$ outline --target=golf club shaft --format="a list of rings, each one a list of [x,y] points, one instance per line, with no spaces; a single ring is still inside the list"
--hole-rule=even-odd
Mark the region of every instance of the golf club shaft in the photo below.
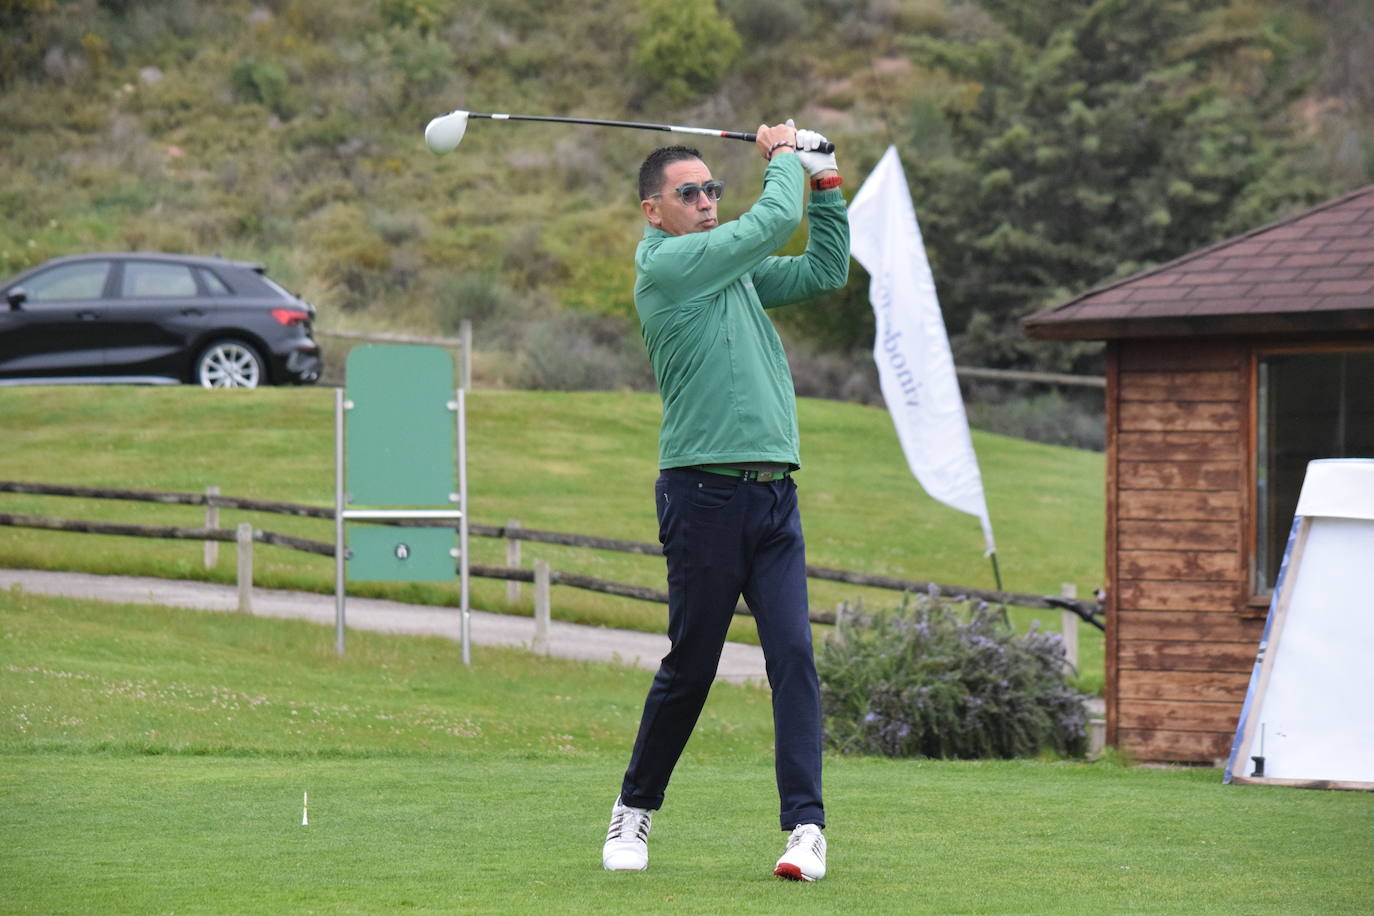
[[[501,113],[485,113],[467,112],[468,118],[483,118],[497,120],[516,120],[567,123],[646,130],[651,130],[734,139],[751,142],[757,138],[755,133],[685,126],[622,121],[550,116],[516,115]],[[827,141],[818,151],[823,152],[834,152],[834,144]]]

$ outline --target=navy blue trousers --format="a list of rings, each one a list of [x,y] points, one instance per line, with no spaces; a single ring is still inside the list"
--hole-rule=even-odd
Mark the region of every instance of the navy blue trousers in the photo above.
[[[651,809],[660,809],[671,774],[694,728],[714,680],[731,618],[741,594],[755,618],[772,693],[775,734],[775,764],[780,803],[780,826],[787,831],[802,823],[824,824],[821,784],[821,714],[809,619],[804,545],[794,483],[790,477],[768,482],[749,481],[701,471],[680,468],[663,470],[656,484],[657,511],[668,571],[670,652],[664,656],[651,685],[621,792],[622,804]]]

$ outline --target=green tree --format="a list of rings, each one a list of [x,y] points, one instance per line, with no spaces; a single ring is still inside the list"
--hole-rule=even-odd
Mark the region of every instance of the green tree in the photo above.
[[[730,21],[719,13],[714,0],[654,0],[647,4],[645,21],[639,31],[640,43],[634,55],[635,64],[650,81],[675,101],[685,101],[695,95],[713,90],[725,75],[739,53],[741,41]]]
[[[1269,91],[1281,41],[1260,17],[1237,15],[1238,5],[1170,0],[1017,0],[987,0],[983,6],[1001,24],[1000,32],[972,43],[936,38],[919,42],[921,62],[948,74],[955,90],[918,101],[909,170],[947,321],[954,333],[975,327],[987,339],[988,321],[1006,335],[1016,318],[1106,280],[1175,257],[1243,229],[1291,204],[1319,199],[1328,190],[1285,171],[1285,148],[1267,126],[1282,100]],[[1023,353],[986,355],[1024,363]],[[1250,80],[1223,79],[1237,73],[1255,74]]]

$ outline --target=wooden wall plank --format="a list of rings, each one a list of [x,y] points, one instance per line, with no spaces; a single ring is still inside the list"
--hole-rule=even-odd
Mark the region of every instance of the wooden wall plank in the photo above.
[[[1142,520],[1121,520],[1117,524],[1118,551],[1172,549],[1189,550],[1240,551],[1243,527],[1235,522],[1165,521]]]
[[[1239,461],[1122,461],[1118,468],[1118,480],[1121,488],[1134,489],[1217,490],[1239,491],[1243,487],[1244,475]]]
[[[1243,704],[1234,702],[1160,701],[1152,700],[1122,699],[1119,711],[1119,726],[1126,729],[1218,732],[1234,734]]]
[[[1253,669],[1258,647],[1256,643],[1249,642],[1200,644],[1165,640],[1129,640],[1122,638],[1119,642],[1119,662],[1122,671],[1129,668],[1159,671],[1236,672],[1250,673]]]
[[[1250,672],[1149,671],[1136,669],[1125,669],[1119,672],[1118,688],[1121,699],[1177,699],[1205,701],[1243,703],[1250,682]]]
[[[1164,550],[1121,550],[1118,554],[1122,578],[1135,580],[1152,579],[1177,580],[1239,581],[1242,570],[1240,552],[1230,551],[1224,552]]]
[[[1223,764],[1229,756],[1230,747],[1234,737],[1234,732],[1214,732],[1126,729],[1118,730],[1117,746],[1142,760],[1166,762]]]
[[[1146,760],[1215,763],[1227,756],[1262,632],[1262,621],[1246,621],[1234,612],[1243,600],[1249,449],[1249,343],[1212,339],[1175,341],[1132,340],[1118,343],[1108,395],[1114,388],[1115,424],[1109,428],[1109,567],[1114,574],[1110,600],[1108,737],[1124,750]]]
[[[1245,394],[1244,380],[1239,372],[1232,370],[1212,371],[1162,371],[1124,372],[1120,373],[1121,401],[1243,401]]]
[[[1245,439],[1236,432],[1225,431],[1215,432],[1186,431],[1180,432],[1146,431],[1129,431],[1117,430],[1118,458],[1124,461],[1232,461],[1243,462],[1246,458]]]
[[[1246,365],[1248,360],[1248,347],[1234,340],[1188,340],[1170,339],[1164,342],[1140,339],[1121,342],[1120,370],[1124,373],[1145,371],[1170,372],[1242,370]]]
[[[1120,408],[1120,430],[1127,431],[1235,431],[1241,427],[1241,403],[1233,401],[1224,402],[1206,401],[1123,401]]]
[[[1120,614],[1129,610],[1148,611],[1190,611],[1235,613],[1242,596],[1242,586],[1236,582],[1178,581],[1150,580],[1122,580],[1117,587]]]
[[[1241,577],[1242,592],[1248,597],[1237,610],[1243,616],[1264,618],[1267,614],[1267,607],[1260,609],[1252,603],[1257,598],[1256,581],[1259,577],[1257,549],[1259,504],[1259,430],[1264,424],[1259,415],[1259,377],[1257,348],[1252,348],[1245,372],[1247,395],[1244,436],[1246,459],[1243,464],[1244,477],[1240,489],[1244,497],[1243,541],[1242,552],[1245,568]]]
[[[1120,486],[1118,469],[1120,465],[1118,410],[1121,384],[1120,359],[1123,344],[1113,341],[1107,343],[1105,368],[1106,382],[1104,405],[1106,432],[1106,463],[1105,498],[1106,520],[1105,549],[1105,588],[1107,592],[1104,609],[1106,623],[1105,644],[1105,692],[1106,744],[1114,745],[1116,740],[1116,717],[1118,665],[1116,628],[1112,623],[1117,613],[1116,584],[1118,580],[1119,524],[1117,509],[1117,494]]]
[[[1257,650],[1263,629],[1263,622],[1240,617],[1232,613],[1177,611],[1120,611],[1116,621],[1122,639],[1252,643]],[[1183,693],[1170,696],[1187,697]]]
[[[1139,490],[1120,489],[1118,493],[1118,518],[1123,519],[1221,521],[1238,520],[1241,515],[1241,495],[1235,491]]]

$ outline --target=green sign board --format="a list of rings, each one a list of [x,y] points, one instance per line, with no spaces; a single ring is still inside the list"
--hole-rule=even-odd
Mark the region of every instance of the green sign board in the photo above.
[[[454,401],[454,366],[451,354],[439,347],[399,345],[363,345],[352,350],[346,362],[346,399],[352,405],[347,411],[346,489],[350,506],[427,507],[451,506],[455,486],[456,417],[449,405]]]
[[[346,537],[348,550],[348,578],[354,581],[452,582],[456,577],[455,534],[454,529],[367,525],[354,523],[349,525]]]

